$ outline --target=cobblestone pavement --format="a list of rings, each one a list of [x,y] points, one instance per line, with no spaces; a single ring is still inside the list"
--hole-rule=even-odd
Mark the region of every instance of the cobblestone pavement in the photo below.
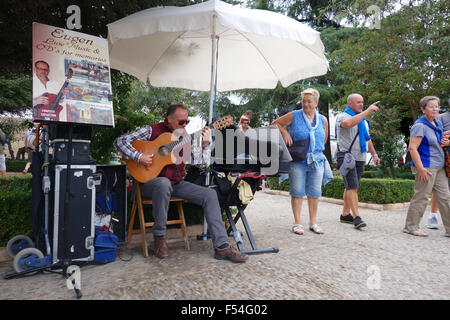
[[[450,299],[450,245],[450,238],[443,236],[445,232],[439,217],[439,230],[429,230],[429,238],[420,238],[402,233],[406,210],[380,211],[360,208],[360,214],[369,226],[363,231],[356,231],[352,225],[342,224],[338,220],[343,206],[320,201],[319,206],[318,223],[326,232],[321,236],[306,230],[302,237],[291,233],[292,219],[289,197],[258,192],[245,211],[259,249],[278,247],[280,252],[254,255],[243,265],[214,259],[211,240],[201,241],[191,238],[191,251],[184,250],[182,242],[170,243],[171,256],[163,261],[155,257],[143,258],[139,243],[121,249],[115,262],[101,266],[85,266],[81,268],[81,289],[84,300],[95,299],[186,299],[199,300],[218,299],[249,300],[258,299],[273,300],[288,299]],[[38,274],[24,278],[4,280],[3,276],[13,272],[12,262],[2,262],[0,266],[0,299],[75,299],[74,291],[67,289],[65,278],[57,274]],[[302,213],[303,225],[308,226],[307,204],[304,200]],[[240,221],[237,229],[245,231]],[[248,239],[244,238],[244,244],[249,247]],[[427,211],[421,225],[426,223]]]

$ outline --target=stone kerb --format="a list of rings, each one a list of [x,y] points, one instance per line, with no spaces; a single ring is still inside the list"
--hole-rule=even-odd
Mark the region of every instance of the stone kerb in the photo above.
[[[380,211],[401,210],[406,210],[409,206],[409,202],[404,203],[382,204],[378,204],[368,203],[358,202],[358,206],[362,208],[366,208]],[[342,199],[329,198],[325,197],[319,197],[319,201],[329,202],[330,203],[342,205],[344,203]],[[290,196],[288,191],[265,189],[264,192],[270,194],[276,195],[280,195],[290,197]],[[306,199],[306,196],[303,198]]]

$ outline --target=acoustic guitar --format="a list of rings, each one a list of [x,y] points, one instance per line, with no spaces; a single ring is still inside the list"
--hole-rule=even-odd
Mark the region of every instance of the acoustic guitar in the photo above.
[[[131,174],[138,182],[145,183],[158,176],[164,167],[168,165],[175,164],[177,159],[174,151],[178,151],[184,145],[191,142],[194,135],[203,130],[199,130],[199,131],[183,137],[180,139],[173,134],[168,132],[162,134],[152,141],[137,140],[130,143],[136,150],[145,154],[153,154],[152,166],[147,167],[133,160],[126,159],[127,166]],[[215,121],[210,127],[220,130],[229,126],[233,123],[233,117],[229,116],[226,116]]]
[[[64,93],[64,90],[68,87],[69,81],[73,74],[73,70],[69,68],[68,70],[66,79],[63,85],[57,94],[53,94],[49,93],[42,94],[48,98],[48,104],[42,104],[36,105],[37,117],[40,119],[46,120],[59,121],[59,114],[63,108],[59,103]]]

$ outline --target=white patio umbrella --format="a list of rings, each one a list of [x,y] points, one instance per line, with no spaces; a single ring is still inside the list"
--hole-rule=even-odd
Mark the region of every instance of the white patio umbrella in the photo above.
[[[209,123],[211,123],[214,115],[213,109],[216,91],[222,92],[247,88],[274,89],[279,80],[284,88],[299,80],[325,74],[328,69],[328,63],[324,55],[324,47],[320,39],[320,34],[311,28],[283,15],[268,11],[242,8],[228,4],[218,0],[211,0],[199,4],[183,7],[161,7],[146,9],[107,25],[111,67],[130,74],[145,82],[148,78],[151,85],[158,87],[171,87],[210,92]],[[206,220],[203,227],[206,236]]]
[[[241,8],[216,0],[211,0],[199,4],[183,7],[157,7],[144,10],[107,25],[111,67],[133,75],[145,82],[148,78],[151,85],[158,87],[171,87],[210,92],[209,123],[213,116],[213,103],[216,91],[220,92],[248,88],[256,88],[271,89],[276,87],[279,80],[284,88],[299,80],[325,74],[328,69],[328,63],[324,55],[324,47],[320,39],[320,34],[311,28],[281,14],[263,10]]]

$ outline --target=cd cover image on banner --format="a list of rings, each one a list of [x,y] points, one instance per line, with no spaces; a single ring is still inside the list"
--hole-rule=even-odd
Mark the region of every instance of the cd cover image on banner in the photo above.
[[[114,127],[114,122],[108,44],[106,39],[56,27],[46,25],[34,22],[33,27],[33,121],[40,122],[58,122],[110,126]]]

